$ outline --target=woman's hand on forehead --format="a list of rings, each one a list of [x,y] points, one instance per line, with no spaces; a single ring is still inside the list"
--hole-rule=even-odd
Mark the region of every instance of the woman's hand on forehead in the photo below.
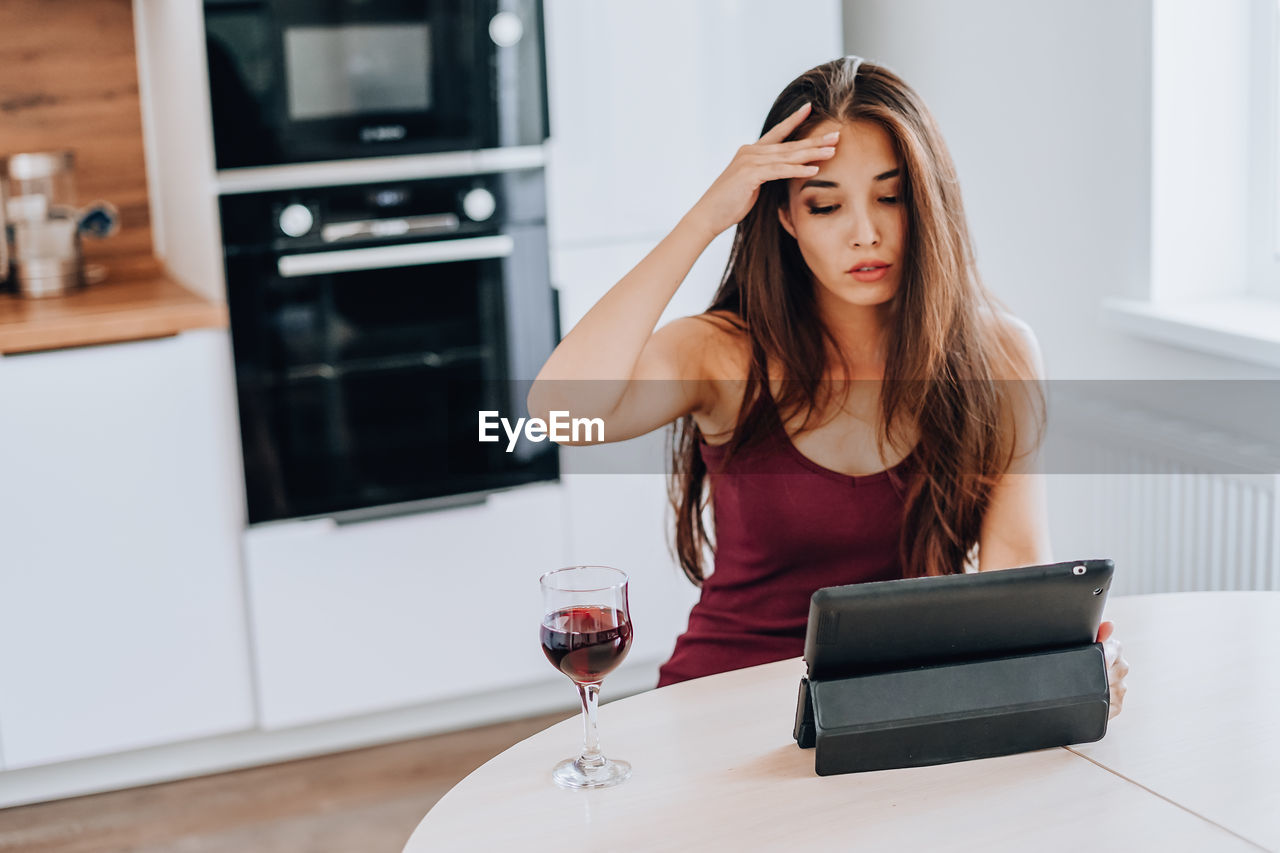
[[[791,114],[785,117],[777,124],[762,135],[758,141],[760,143],[771,144],[782,143],[810,116],[812,109],[811,103],[807,102]]]
[[[713,238],[742,220],[752,208],[758,197],[760,186],[769,181],[813,176],[820,170],[814,161],[826,160],[834,156],[839,131],[787,142],[783,141],[808,118],[812,106],[808,102],[765,133],[757,142],[741,146],[728,166],[685,217],[706,231]]]

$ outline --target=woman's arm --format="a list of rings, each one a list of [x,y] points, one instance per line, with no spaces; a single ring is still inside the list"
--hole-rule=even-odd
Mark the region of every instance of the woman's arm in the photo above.
[[[1006,473],[993,490],[990,504],[983,520],[980,536],[978,570],[985,571],[1052,563],[1044,475],[1039,473],[1011,474]]]
[[[688,215],[649,254],[599,300],[558,345],[540,371],[528,395],[529,415],[547,420],[552,410],[567,411],[573,416],[604,419],[606,441],[616,441],[642,434],[697,409],[704,401],[701,364],[706,334],[701,321],[683,317],[654,332],[657,321],[690,269],[715,235]]]
[[[1045,479],[1039,465],[1037,448],[1040,416],[1032,384],[1044,381],[1043,361],[1038,342],[1031,328],[1015,318],[1005,316],[1004,321],[1004,344],[1016,364],[999,378],[1010,383],[1010,397],[1014,402],[1013,422],[1016,427],[1017,442],[1013,463],[993,488],[990,501],[980,529],[978,570],[983,571],[1052,563]]]
[[[1045,479],[1038,463],[1037,444],[1040,414],[1031,394],[1014,393],[1018,436],[1014,462],[996,485],[980,531],[979,572],[1054,562],[1050,546]],[[1102,622],[1096,640],[1102,644],[1109,686],[1110,704],[1109,719],[1120,713],[1127,690],[1126,679],[1129,668],[1112,622]],[[1010,316],[1006,341],[1025,369],[1012,371],[1015,382],[1041,382],[1044,378],[1043,360],[1037,340],[1029,326]]]
[[[814,175],[819,167],[806,164],[834,155],[834,139],[805,139],[782,142],[809,114],[808,104],[771,129],[755,143],[741,147],[729,165],[670,234],[598,301],[555,349],[534,382],[527,399],[530,415],[547,420],[551,410],[566,411],[573,417],[602,418],[607,442],[641,435],[714,403],[714,390],[705,370],[716,327],[696,318],[681,318],[654,332],[658,319],[699,256],[716,236],[742,219],[753,206],[763,182]]]

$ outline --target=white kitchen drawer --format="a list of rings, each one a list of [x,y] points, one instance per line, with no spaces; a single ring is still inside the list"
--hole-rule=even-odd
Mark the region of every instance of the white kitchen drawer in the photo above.
[[[563,678],[546,662],[537,639],[541,604],[538,578],[542,572],[565,565],[563,493],[559,484],[540,484],[494,493],[484,504],[346,525],[324,520],[274,524],[251,528],[244,537],[262,726],[274,728],[382,710],[530,682]]]

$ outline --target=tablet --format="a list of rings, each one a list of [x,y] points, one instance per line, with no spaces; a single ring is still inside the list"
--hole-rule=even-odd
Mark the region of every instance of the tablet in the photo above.
[[[1075,646],[1094,643],[1114,570],[1112,559],[1089,559],[996,571],[874,582],[818,589],[811,598],[804,652],[810,680],[901,669],[956,660]]]

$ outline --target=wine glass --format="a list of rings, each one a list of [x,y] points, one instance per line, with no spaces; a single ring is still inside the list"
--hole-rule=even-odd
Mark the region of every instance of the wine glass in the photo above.
[[[628,762],[608,759],[600,752],[597,725],[598,695],[603,677],[619,665],[627,654],[632,638],[632,628],[628,605],[628,576],[618,569],[605,566],[573,566],[545,573],[540,579],[544,605],[540,636],[543,650],[549,661],[572,680],[578,687],[583,708],[584,742],[582,753],[576,758],[566,759],[555,766],[551,775],[558,785],[573,788],[600,788],[615,785],[629,778],[632,769]]]

